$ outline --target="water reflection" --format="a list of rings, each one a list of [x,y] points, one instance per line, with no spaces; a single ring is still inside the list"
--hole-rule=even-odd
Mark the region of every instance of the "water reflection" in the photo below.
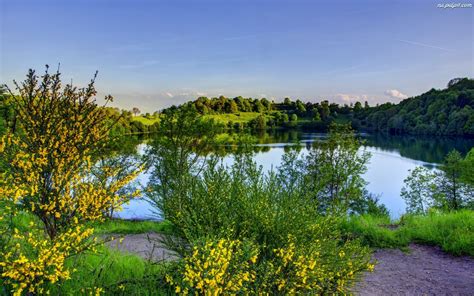
[[[400,195],[400,191],[403,185],[403,181],[408,175],[408,171],[420,165],[432,168],[436,167],[450,150],[456,149],[464,155],[474,146],[474,139],[446,138],[432,138],[401,136],[375,135],[361,134],[366,141],[364,148],[372,154],[367,173],[363,176],[368,183],[367,187],[368,191],[379,196],[381,202],[386,205],[390,212],[392,218],[397,218],[405,212],[405,204]],[[255,153],[254,160],[266,171],[279,166],[283,154],[289,150],[296,149],[303,155],[310,149],[314,141],[323,141],[326,135],[318,133],[307,133],[295,131],[272,131],[253,135],[257,143],[253,147]],[[160,219],[145,200],[133,200],[129,205],[125,205],[123,211],[117,214],[118,217],[126,219]],[[224,157],[224,162],[230,163],[230,155],[238,148],[234,145],[221,145],[214,152]],[[128,144],[120,144],[130,152],[130,147],[134,147],[144,153],[147,139],[134,137]],[[143,173],[139,178],[139,183],[145,186],[149,178],[149,173]],[[137,146],[138,142],[143,144]]]

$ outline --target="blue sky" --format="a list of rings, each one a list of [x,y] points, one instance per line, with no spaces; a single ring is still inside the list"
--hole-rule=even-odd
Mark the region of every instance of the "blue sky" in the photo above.
[[[29,67],[41,71],[45,63],[54,67],[60,62],[64,80],[84,85],[97,69],[99,73],[97,85],[101,95],[111,93],[115,98],[114,105],[123,108],[139,107],[144,111],[152,111],[204,95],[267,97],[278,101],[287,96],[312,101],[327,99],[340,103],[368,100],[371,104],[388,101],[397,102],[406,97],[419,94],[433,88],[443,88],[452,77],[474,77],[473,38],[473,22],[474,8],[436,8],[439,1],[269,1],[207,1],[144,1],[98,0],[82,1],[0,0],[0,55],[0,82],[11,84],[12,79],[22,79]]]

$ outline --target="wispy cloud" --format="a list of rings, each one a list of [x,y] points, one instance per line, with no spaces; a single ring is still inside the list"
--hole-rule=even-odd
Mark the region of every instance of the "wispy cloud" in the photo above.
[[[429,48],[436,49],[449,52],[453,52],[453,50],[437,46],[423,43],[418,42],[414,41],[399,39],[401,40],[397,40],[400,42],[413,45],[418,46]]]

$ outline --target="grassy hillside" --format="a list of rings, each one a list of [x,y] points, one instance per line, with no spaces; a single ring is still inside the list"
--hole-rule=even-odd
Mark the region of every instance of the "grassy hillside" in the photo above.
[[[216,121],[224,124],[228,124],[229,122],[238,123],[247,123],[257,118],[257,117],[262,114],[258,112],[240,112],[236,113],[228,113],[218,114],[206,115],[205,118],[212,119]],[[270,118],[268,115],[265,117]]]
[[[158,123],[159,121],[159,117],[148,118],[142,115],[138,116],[136,116],[132,117],[132,121],[136,121],[141,123],[147,126],[153,125],[154,123]]]

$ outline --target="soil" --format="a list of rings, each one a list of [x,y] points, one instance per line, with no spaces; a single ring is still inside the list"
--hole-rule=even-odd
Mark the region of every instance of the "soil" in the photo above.
[[[409,252],[405,253],[397,249],[381,249],[374,252],[373,257],[377,262],[374,272],[370,273],[365,273],[361,281],[357,283],[353,291],[357,295],[474,295],[474,259],[469,257],[455,257],[444,252],[436,247],[413,244],[409,248]]]
[[[359,295],[474,295],[474,258],[468,257],[456,257],[448,254],[436,247],[414,244],[410,244],[408,253],[397,249],[382,249],[374,251],[373,258],[377,263],[373,272],[364,273],[353,289],[354,294]],[[161,241],[162,235],[154,233],[126,235],[120,244],[118,239],[107,243],[111,247],[123,251],[137,254],[146,259],[156,261],[177,259],[177,257],[165,247]]]

